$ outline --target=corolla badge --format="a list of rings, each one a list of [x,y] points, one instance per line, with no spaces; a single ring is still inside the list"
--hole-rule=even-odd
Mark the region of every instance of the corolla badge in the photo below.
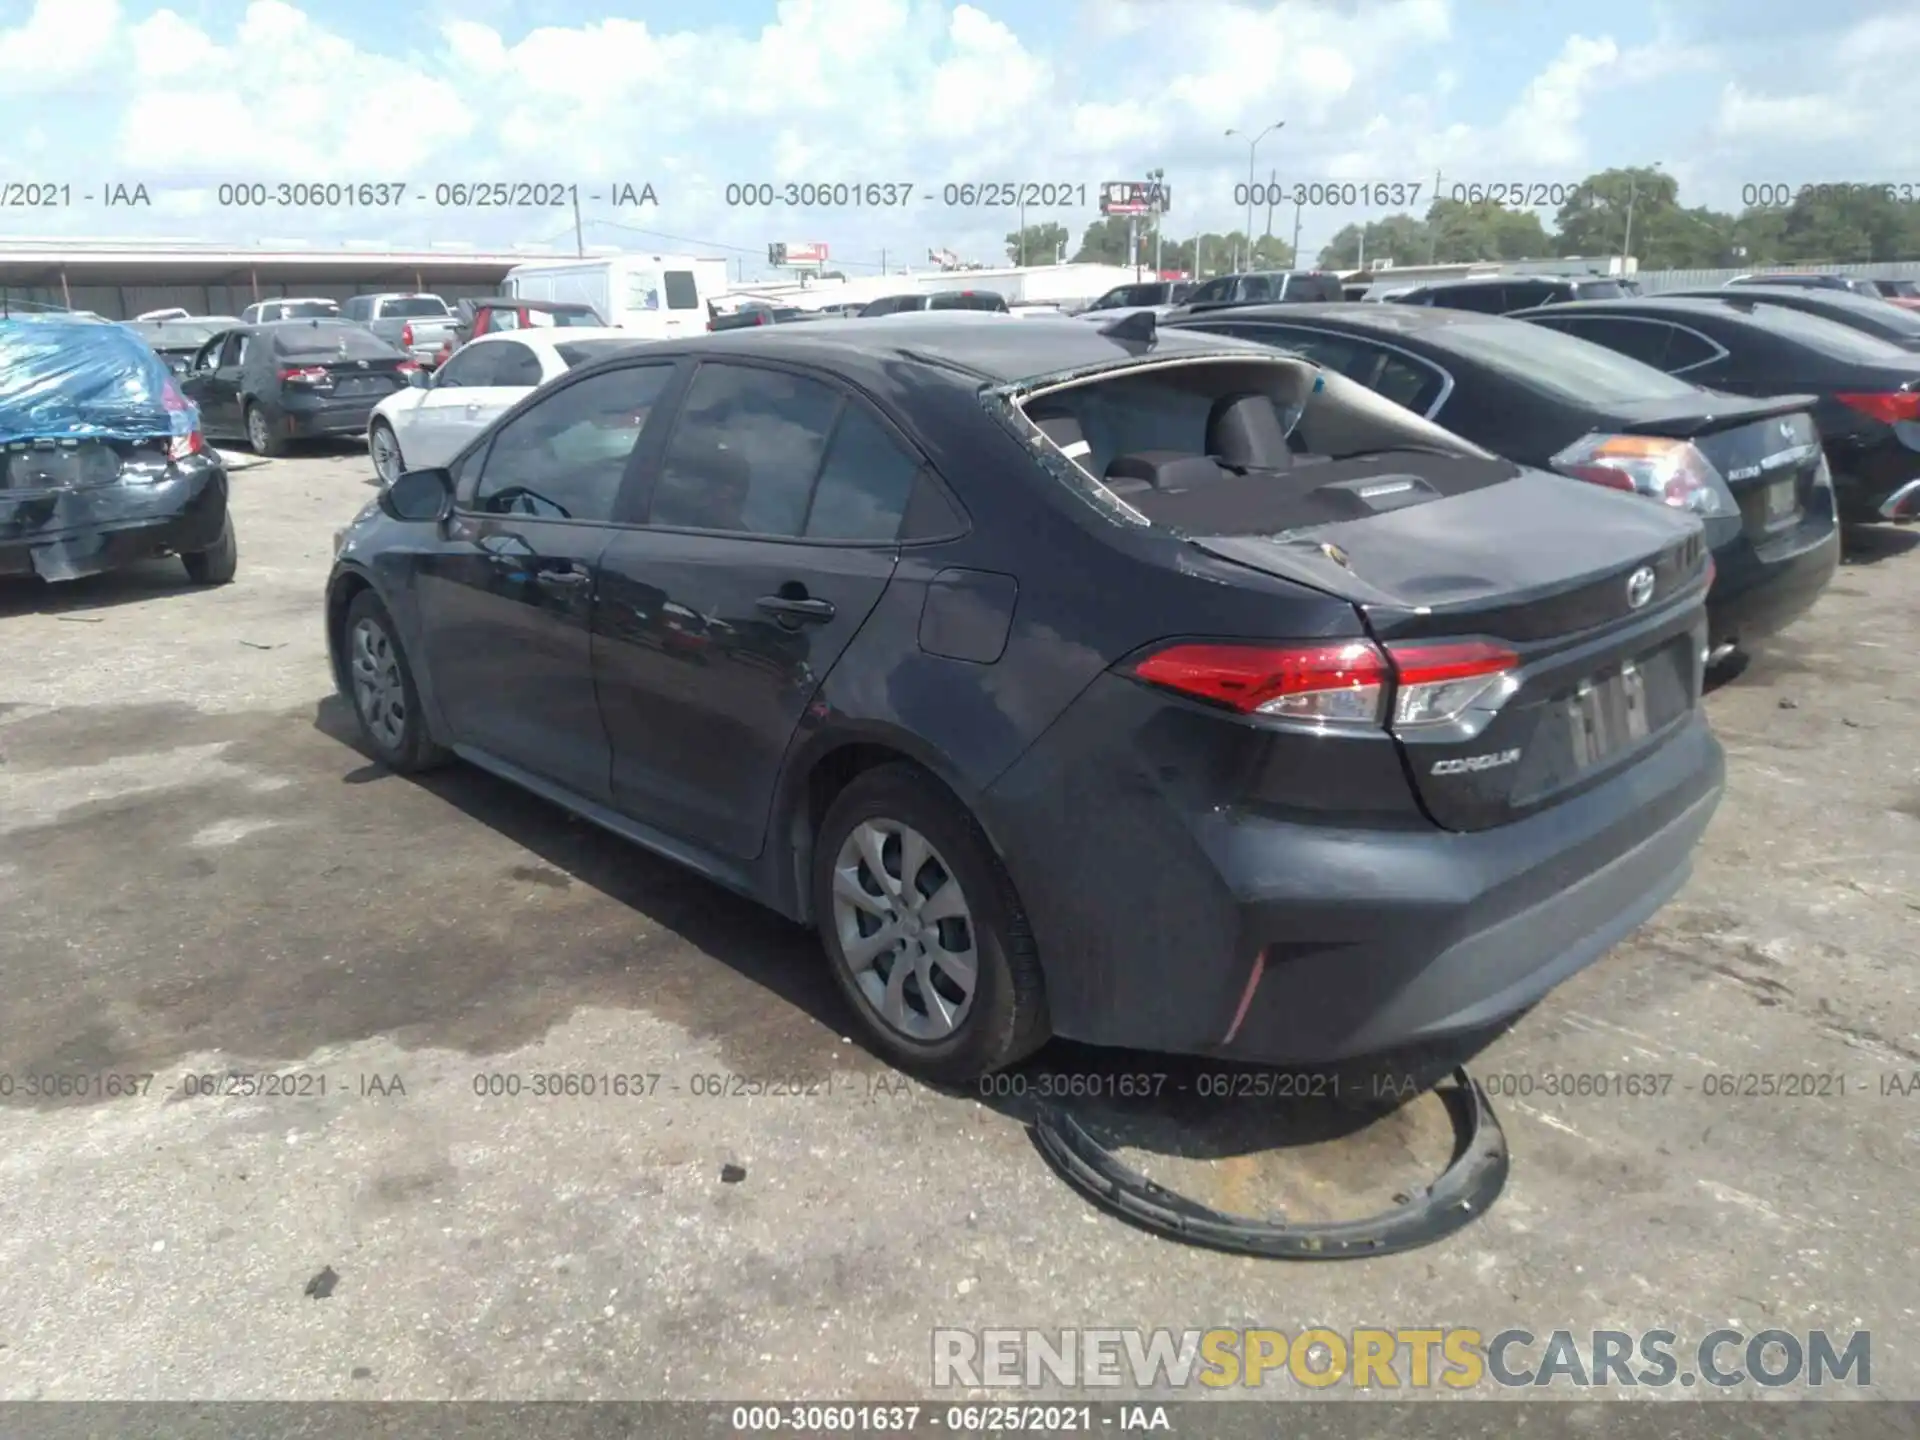
[[[1521,749],[1513,748],[1507,750],[1454,759],[1443,760],[1433,765],[1430,772],[1434,775],[1449,775],[1479,772],[1502,767],[1516,763],[1520,759]]]
[[[1627,601],[1630,609],[1637,610],[1645,607],[1652,600],[1656,586],[1656,575],[1651,567],[1641,567],[1632,574],[1627,583]]]

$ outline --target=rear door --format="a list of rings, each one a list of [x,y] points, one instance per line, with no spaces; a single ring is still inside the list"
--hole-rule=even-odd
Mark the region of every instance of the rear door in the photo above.
[[[735,858],[760,854],[780,766],[808,703],[885,590],[897,560],[899,526],[923,463],[903,438],[864,401],[813,375],[766,365],[708,362],[699,366],[657,457],[643,457],[636,503],[646,525],[619,531],[603,558],[604,583],[593,638],[595,678],[613,749],[612,790],[618,808],[652,826]]]

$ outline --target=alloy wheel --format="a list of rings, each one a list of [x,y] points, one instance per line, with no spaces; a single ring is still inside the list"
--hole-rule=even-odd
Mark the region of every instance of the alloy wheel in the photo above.
[[[965,1022],[979,981],[975,926],[958,878],[926,837],[903,823],[875,816],[856,825],[845,838],[835,860],[832,882],[834,919],[841,955],[862,995],[885,1025],[908,1038],[923,1043],[946,1039]]]
[[[397,752],[403,745],[409,714],[398,654],[384,627],[369,617],[358,621],[351,636],[350,663],[356,706],[367,729],[384,749]]]
[[[370,444],[375,471],[382,483],[390,486],[400,473],[400,454],[396,438],[390,428],[384,424],[376,424],[370,431]]]

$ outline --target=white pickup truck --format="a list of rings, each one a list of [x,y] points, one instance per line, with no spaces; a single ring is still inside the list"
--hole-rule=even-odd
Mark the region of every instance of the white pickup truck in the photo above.
[[[342,318],[363,325],[381,339],[410,355],[416,362],[427,368],[434,367],[444,346],[453,339],[457,321],[449,305],[438,295],[392,293],[355,296],[344,303]]]

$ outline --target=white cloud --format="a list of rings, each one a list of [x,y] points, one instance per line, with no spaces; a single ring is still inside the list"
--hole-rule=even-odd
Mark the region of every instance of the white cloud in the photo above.
[[[111,57],[108,47],[122,20],[118,0],[37,0],[24,25],[0,31],[0,74],[7,89],[19,93],[47,93],[65,87],[104,69]]]

